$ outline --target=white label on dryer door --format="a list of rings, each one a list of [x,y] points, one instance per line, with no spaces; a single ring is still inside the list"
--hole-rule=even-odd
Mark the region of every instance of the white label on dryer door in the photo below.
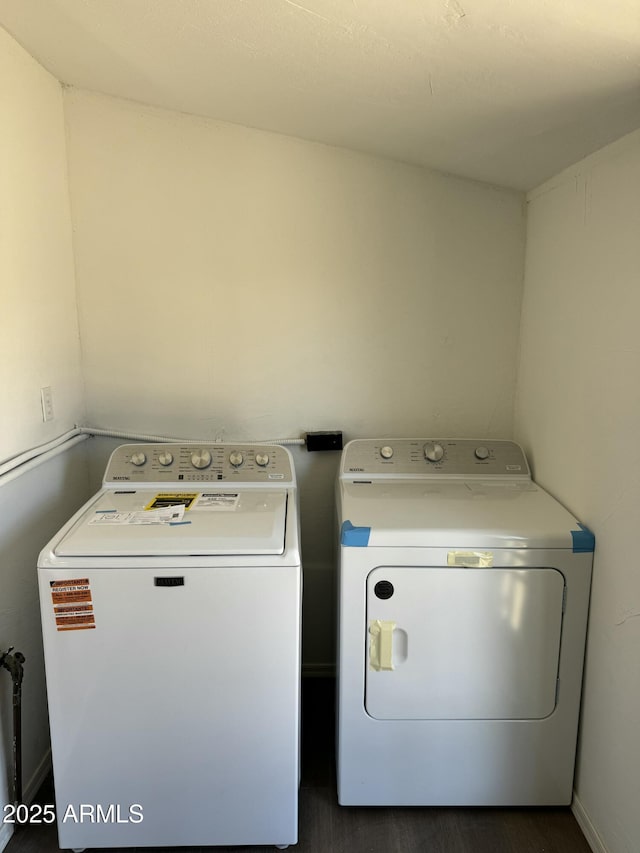
[[[470,567],[489,567],[493,566],[493,552],[487,551],[449,551],[447,555],[447,563],[449,566]]]

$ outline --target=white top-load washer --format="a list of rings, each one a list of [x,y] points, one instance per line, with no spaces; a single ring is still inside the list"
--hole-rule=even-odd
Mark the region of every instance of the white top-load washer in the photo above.
[[[338,695],[337,770],[339,803],[346,805],[557,805],[571,802],[594,536],[551,496],[533,482],[521,447],[508,441],[384,439],[352,441],[344,448],[337,488],[337,508],[340,533],[339,562]]]
[[[239,845],[287,845],[297,842],[299,765],[301,572],[296,480],[291,456],[284,447],[269,445],[170,444],[124,445],[113,451],[100,491],[66,524],[41,553],[38,566],[59,840],[62,848]]]

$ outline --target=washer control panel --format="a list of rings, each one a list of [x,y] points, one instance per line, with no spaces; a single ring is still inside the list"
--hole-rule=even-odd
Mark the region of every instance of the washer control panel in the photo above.
[[[156,484],[161,483],[189,484],[222,482],[239,482],[247,484],[290,484],[294,482],[294,473],[290,453],[281,445],[227,444],[123,444],[115,450],[110,458],[104,478],[104,485],[116,485],[120,483]]]
[[[522,448],[512,441],[427,438],[423,439],[362,439],[349,442],[342,453],[341,476],[348,479],[365,479],[369,477],[446,477],[469,478],[505,477],[530,479],[530,470]]]

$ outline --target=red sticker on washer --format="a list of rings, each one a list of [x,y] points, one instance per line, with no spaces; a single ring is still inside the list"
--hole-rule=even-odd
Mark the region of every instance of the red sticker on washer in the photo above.
[[[62,631],[91,629],[95,628],[95,621],[90,584],[88,578],[54,581],[50,582],[53,606],[57,630]]]
[[[92,601],[89,581],[87,578],[66,580],[50,582],[52,598],[54,605],[66,603],[84,602],[88,602]]]

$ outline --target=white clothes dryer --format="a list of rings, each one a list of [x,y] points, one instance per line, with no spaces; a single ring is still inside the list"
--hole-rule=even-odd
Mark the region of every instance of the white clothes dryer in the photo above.
[[[133,445],[116,448],[107,466],[102,489],[62,529],[41,553],[38,567],[59,841],[61,848],[240,845],[288,845],[297,842],[299,768],[301,571],[296,480],[290,453],[280,445]]]
[[[353,440],[344,448],[337,488],[337,507],[340,532],[339,576],[337,774],[339,802],[344,805],[559,805],[571,802],[594,541],[593,534],[532,480],[522,448],[506,440]]]

